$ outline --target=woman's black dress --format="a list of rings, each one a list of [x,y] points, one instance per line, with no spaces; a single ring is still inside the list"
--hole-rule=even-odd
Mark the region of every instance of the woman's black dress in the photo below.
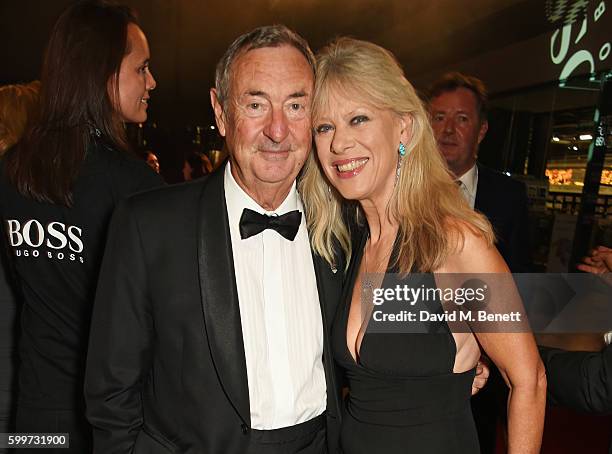
[[[475,373],[474,369],[459,374],[453,373],[456,350],[455,342],[446,322],[428,322],[428,334],[408,333],[376,333],[365,331],[356,362],[347,348],[347,323],[352,293],[367,237],[365,233],[348,272],[344,298],[333,325],[332,340],[335,359],[344,371],[350,392],[345,401],[341,433],[341,447],[345,454],[377,453],[392,454],[406,453],[425,454],[479,453],[478,439],[470,407],[471,387]],[[429,275],[429,284],[434,285],[433,276]]]

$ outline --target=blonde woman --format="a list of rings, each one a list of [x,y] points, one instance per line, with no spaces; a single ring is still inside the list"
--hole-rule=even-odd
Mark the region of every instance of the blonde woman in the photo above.
[[[546,379],[531,333],[489,333],[453,332],[442,322],[429,334],[376,334],[367,331],[372,317],[361,301],[362,291],[372,286],[371,273],[426,273],[439,276],[449,273],[508,273],[508,268],[494,246],[490,224],[463,201],[438,152],[424,107],[393,56],[381,47],[362,41],[342,37],[321,50],[318,59],[313,109],[313,127],[317,153],[309,157],[301,183],[313,249],[333,265],[334,249],[339,246],[352,258],[347,271],[346,298],[339,307],[332,334],[335,359],[344,371],[350,388],[340,437],[344,454],[373,453],[478,453],[479,447],[469,402],[474,371],[482,347],[499,368],[509,385],[508,419],[509,453],[539,453],[543,425]],[[344,220],[355,214],[356,224],[350,230]]]
[[[9,148],[16,144],[23,135],[28,125],[32,124],[38,116],[38,109],[40,82],[35,81],[28,84],[22,84],[8,85],[0,87],[0,157]]]

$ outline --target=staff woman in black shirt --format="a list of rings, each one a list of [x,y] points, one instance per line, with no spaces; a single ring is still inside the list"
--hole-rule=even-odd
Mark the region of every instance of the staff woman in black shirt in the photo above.
[[[40,120],[6,156],[0,170],[1,212],[12,260],[24,299],[21,320],[19,387],[16,428],[18,432],[67,432],[70,436],[70,447],[57,452],[85,453],[92,451],[90,429],[85,419],[82,389],[88,332],[96,281],[111,213],[119,200],[131,193],[160,185],[162,180],[143,162],[129,155],[125,131],[125,122],[145,122],[150,93],[157,85],[149,69],[149,50],[147,41],[132,11],[125,7],[101,1],[84,1],[72,5],[58,18],[49,40],[42,71]]]

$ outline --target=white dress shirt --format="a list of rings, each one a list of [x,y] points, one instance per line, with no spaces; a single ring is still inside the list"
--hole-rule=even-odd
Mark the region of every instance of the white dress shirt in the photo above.
[[[305,213],[294,183],[287,197],[274,213],[266,211],[241,189],[233,177],[229,162],[225,170],[224,183],[244,344],[250,403],[251,428],[265,430],[291,426],[310,420],[326,410],[326,384],[322,358],[323,348],[323,327],[316,280],[304,213],[295,240],[289,241],[273,230],[269,229],[243,240],[239,231],[239,223],[244,207],[260,213],[281,215],[297,209]]]
[[[478,169],[475,163],[474,166],[460,177],[456,180],[461,182],[460,188],[463,196],[468,203],[472,209],[474,209],[477,189],[478,179]]]

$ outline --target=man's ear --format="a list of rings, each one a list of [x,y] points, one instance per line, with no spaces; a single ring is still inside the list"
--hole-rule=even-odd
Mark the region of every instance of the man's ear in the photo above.
[[[217,92],[215,88],[210,88],[210,94],[211,104],[213,108],[216,122],[219,133],[224,137],[226,136],[226,125],[225,114],[221,103],[218,98]]]
[[[488,121],[486,120],[484,120],[481,124],[478,136],[478,144],[482,143],[481,142],[484,138],[488,130]]]

